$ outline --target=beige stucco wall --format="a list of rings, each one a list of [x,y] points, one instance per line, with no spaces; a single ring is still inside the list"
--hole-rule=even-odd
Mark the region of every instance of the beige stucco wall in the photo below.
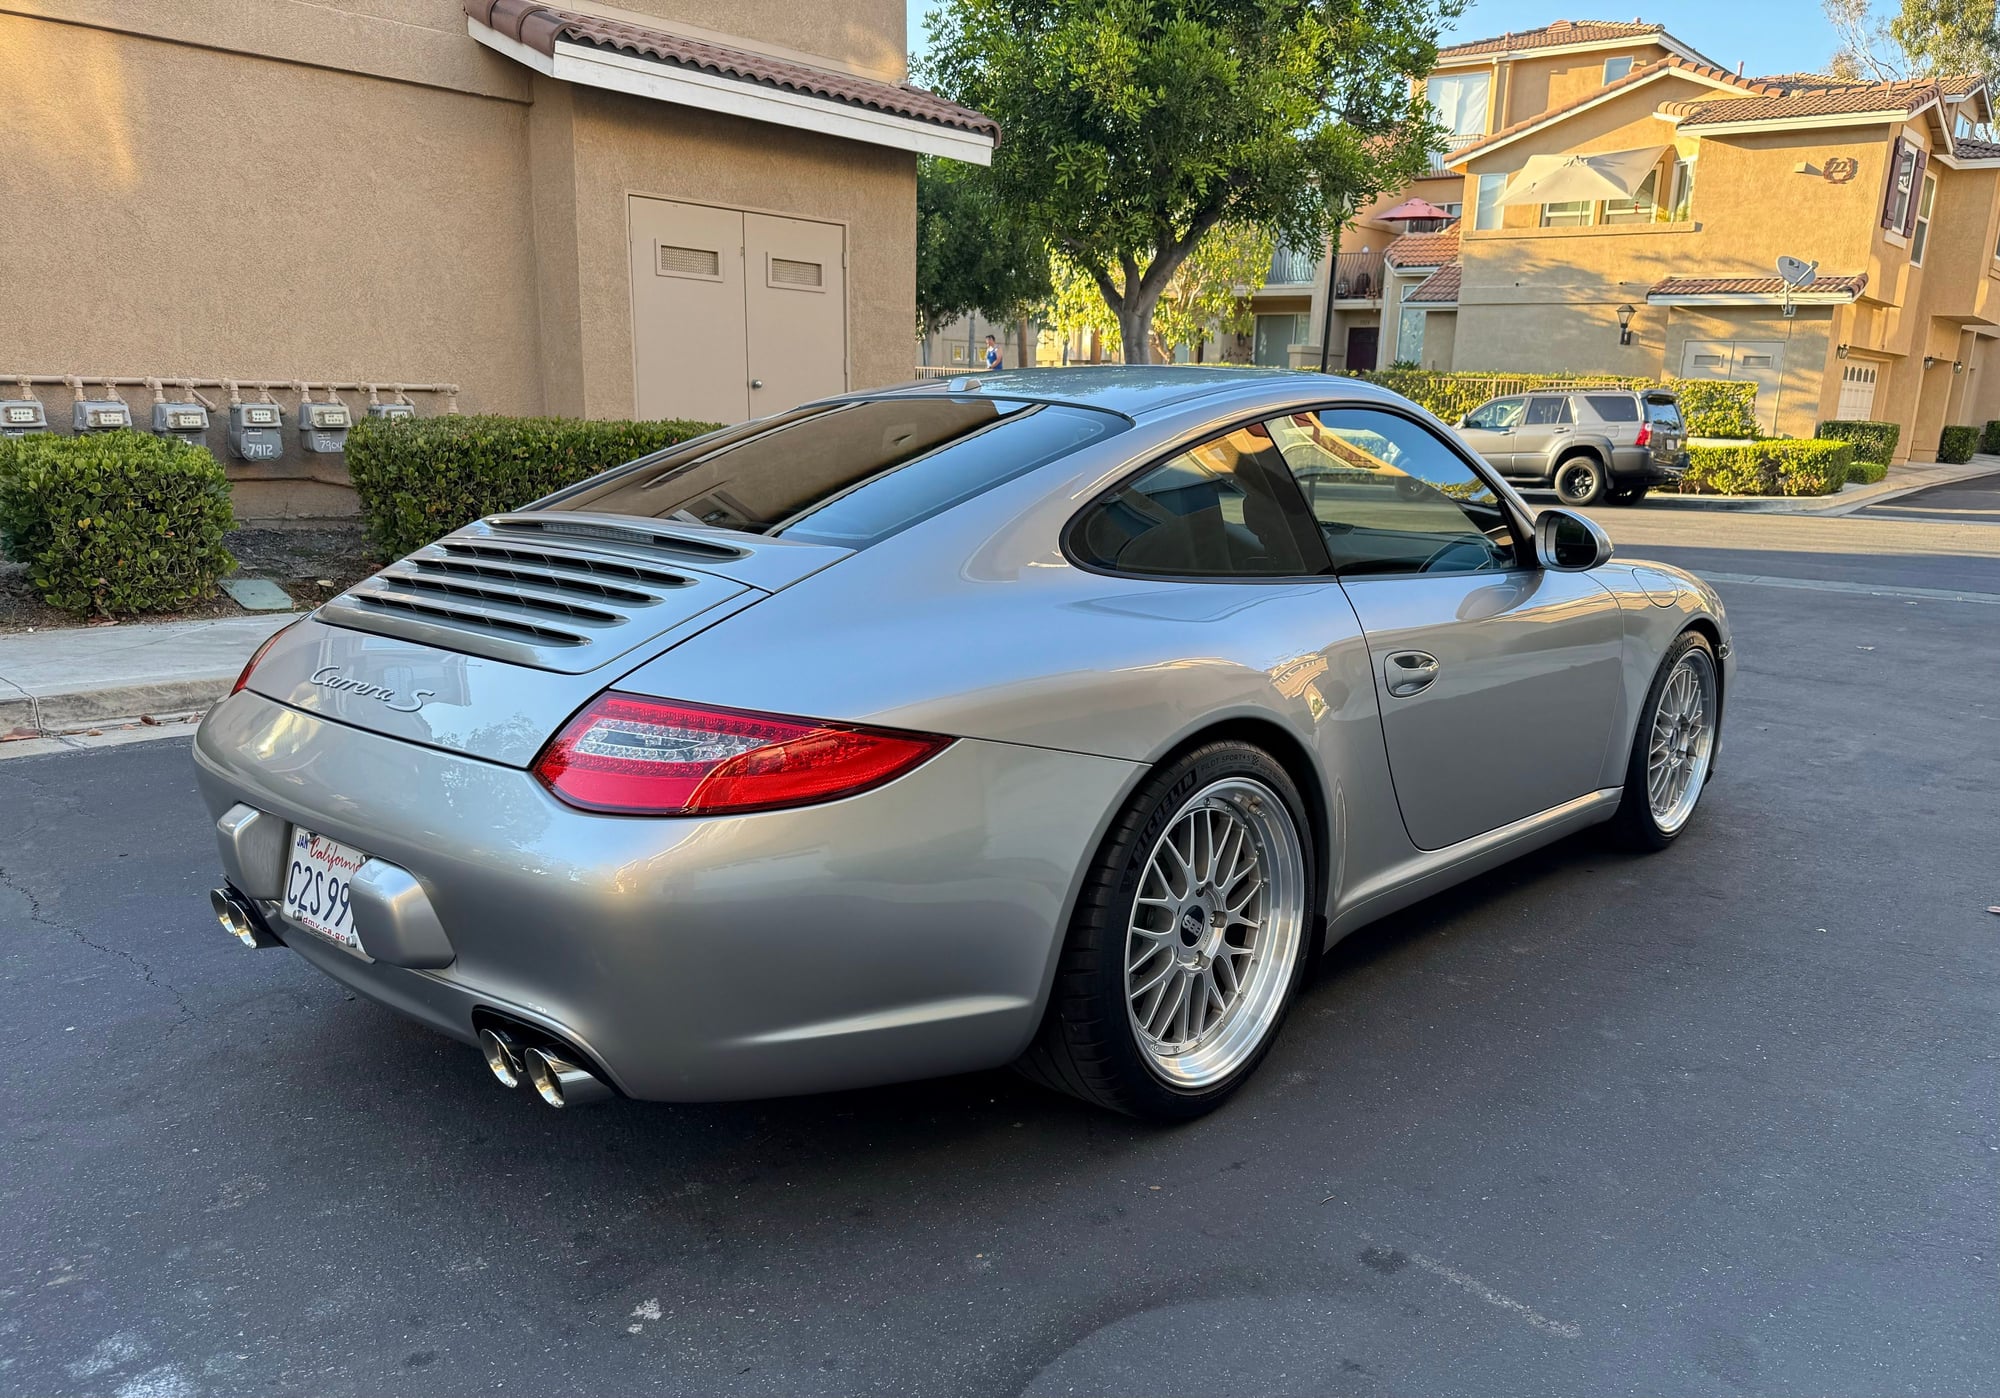
[[[1604,86],[1603,71],[1606,60],[1629,55],[1637,68],[1666,57],[1666,49],[1654,42],[1641,42],[1585,52],[1524,57],[1502,65],[1502,83],[1488,130],[1498,130],[1554,108],[1583,99]]]
[[[828,60],[856,71],[892,81],[901,81],[907,72],[906,13],[903,0],[843,0],[836,4],[805,4],[795,0],[731,0],[725,5],[712,0],[618,0],[618,4],[593,4],[595,10],[640,21],[662,20],[684,32],[713,34],[723,42],[800,55],[811,61]]]

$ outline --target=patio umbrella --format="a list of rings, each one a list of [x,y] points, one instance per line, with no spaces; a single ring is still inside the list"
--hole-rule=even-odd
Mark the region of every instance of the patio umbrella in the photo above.
[[[1379,222],[1403,222],[1434,219],[1448,219],[1452,216],[1446,211],[1418,197],[1413,196],[1389,211],[1377,216]]]
[[[1512,179],[1499,203],[1505,206],[1630,199],[1658,164],[1667,147],[1659,146],[1642,149],[1610,152],[1532,156]]]

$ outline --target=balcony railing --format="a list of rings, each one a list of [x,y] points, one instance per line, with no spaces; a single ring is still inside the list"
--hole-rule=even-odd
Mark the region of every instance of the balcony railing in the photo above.
[[[1430,153],[1429,171],[1434,174],[1445,172],[1450,159],[1459,151],[1476,142],[1484,139],[1482,132],[1468,135],[1457,135],[1448,137],[1444,148]]]
[[[1293,286],[1307,286],[1313,282],[1318,259],[1318,254],[1287,247],[1281,244],[1276,248],[1266,282],[1266,287]]]
[[[1333,281],[1335,301],[1356,300],[1377,300],[1381,299],[1384,277],[1384,254],[1380,252],[1343,252],[1336,258]]]

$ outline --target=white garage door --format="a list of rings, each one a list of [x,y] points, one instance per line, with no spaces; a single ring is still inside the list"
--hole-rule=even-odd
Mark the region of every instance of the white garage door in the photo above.
[[[1774,434],[1786,345],[1783,341],[1689,341],[1685,343],[1681,376],[1687,378],[1747,380],[1758,384],[1757,414],[1762,432]]]
[[[1839,420],[1872,420],[1878,373],[1878,366],[1871,364],[1850,363],[1842,365],[1842,382],[1837,413]]]

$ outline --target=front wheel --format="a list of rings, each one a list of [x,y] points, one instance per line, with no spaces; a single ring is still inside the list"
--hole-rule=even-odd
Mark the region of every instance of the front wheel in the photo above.
[[[1597,503],[1605,493],[1606,483],[1604,469],[1595,457],[1585,455],[1571,456],[1557,465],[1553,482],[1557,494],[1564,506],[1583,507]]]
[[[1019,1069],[1038,1082],[1121,1112],[1158,1120],[1185,1120],[1211,1111],[1252,1072],[1274,1041],[1308,959],[1315,866],[1303,805],[1291,777],[1267,753],[1241,742],[1216,742],[1196,749],[1154,772],[1119,815],[1089,873],[1069,929],[1043,1025]]]
[[[1702,634],[1690,630],[1678,637],[1668,651],[1650,687],[1634,739],[1622,801],[1613,824],[1623,843],[1641,850],[1661,850],[1674,841],[1692,818],[1710,772],[1720,716],[1719,674],[1713,648]]]

